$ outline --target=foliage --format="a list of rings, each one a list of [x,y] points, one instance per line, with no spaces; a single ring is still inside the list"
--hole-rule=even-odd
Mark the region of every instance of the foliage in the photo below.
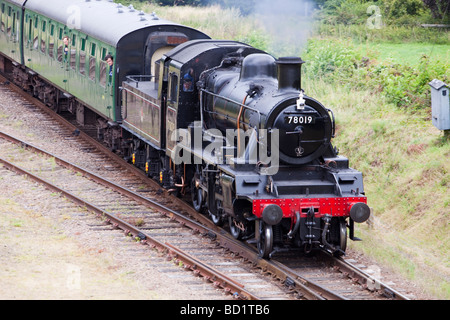
[[[318,34],[325,37],[350,38],[355,41],[362,42],[370,41],[371,42],[386,42],[397,43],[416,42],[439,44],[448,44],[450,41],[450,32],[443,32],[443,30],[438,30],[430,28],[424,28],[419,26],[397,25],[388,26],[384,25],[379,29],[370,29],[365,26],[367,25],[332,25],[321,23],[316,28]]]
[[[310,39],[307,48],[303,58],[306,62],[304,66],[306,74],[310,77],[325,77],[327,82],[338,81],[344,81],[353,77],[353,75],[362,57],[347,41],[335,40],[331,41],[327,40]]]
[[[447,20],[447,22],[450,22],[450,1],[448,0],[422,0],[426,6],[430,9],[433,18],[438,19]]]
[[[414,112],[421,111],[429,111],[430,102],[429,87],[428,83],[434,79],[439,79],[447,83],[450,82],[450,63],[446,61],[432,60],[429,56],[423,55],[417,67],[412,67],[408,65],[388,62],[380,63],[376,61],[374,57],[364,57],[358,48],[349,41],[337,39],[327,39],[323,40],[313,39],[308,42],[308,46],[304,56],[306,76],[310,78],[323,78],[325,82],[351,86],[353,88],[369,89],[376,93],[381,93],[392,103],[398,107],[407,109]]]
[[[432,79],[439,79],[448,83],[450,79],[449,64],[441,61],[432,61],[429,56],[422,56],[418,67],[413,68],[409,66],[398,64],[380,64],[372,66],[363,71],[364,79],[368,85],[383,92],[389,101],[400,107],[415,111],[423,109],[429,110],[431,103],[429,92],[430,88],[428,84]]]
[[[368,17],[367,10],[370,5],[374,4],[374,2],[370,2],[350,0],[330,0],[325,2],[321,7],[321,9],[316,16],[324,23],[334,25],[340,24],[347,25],[360,24],[364,24]]]
[[[450,8],[448,0],[374,0],[370,1],[366,0],[315,0],[314,2],[321,10],[321,17],[326,19],[329,23],[342,23],[346,24],[359,23],[363,22],[367,17],[367,8],[372,5],[379,7],[385,20],[389,21],[389,24],[404,24],[405,21],[412,22],[411,17],[426,16],[435,20],[450,20],[449,14]],[[244,16],[251,13],[258,1],[254,0],[249,0],[245,1],[239,0],[134,0],[134,2],[145,3],[150,3],[162,6],[202,6],[219,5],[224,8],[238,8]],[[126,2],[131,2],[128,0],[123,0]]]
[[[354,0],[328,0],[326,1],[318,1],[320,9],[319,16],[324,23],[336,25],[337,24],[351,25],[354,24],[365,24],[368,18],[374,16],[375,12],[372,8],[376,8],[376,14],[379,14],[383,21],[383,25],[416,25],[419,23],[442,23],[443,18],[449,19],[448,15],[436,15],[425,5],[423,0],[380,0],[376,1]],[[439,16],[440,21],[435,19]]]
[[[394,19],[399,18],[403,16],[417,16],[425,13],[425,6],[422,0],[384,0],[383,3],[384,11],[388,19]]]

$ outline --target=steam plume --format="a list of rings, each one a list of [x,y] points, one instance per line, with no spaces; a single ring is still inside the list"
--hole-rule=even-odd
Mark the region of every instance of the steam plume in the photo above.
[[[269,53],[275,56],[300,56],[305,46],[308,39],[311,35],[313,24],[313,15],[316,5],[313,1],[307,0],[261,0],[256,1],[254,11],[256,16],[267,32],[272,37],[272,42],[269,48]]]

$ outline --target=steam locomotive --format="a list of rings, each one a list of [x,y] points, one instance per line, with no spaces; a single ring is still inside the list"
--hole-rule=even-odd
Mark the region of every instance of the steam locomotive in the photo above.
[[[349,160],[339,154],[331,142],[335,132],[334,113],[302,90],[301,75],[302,59],[293,57],[275,58],[262,51],[240,42],[212,39],[197,30],[160,19],[154,14],[148,14],[104,0],[91,1],[87,0],[0,0],[0,71],[12,75],[16,83],[40,98],[56,111],[73,113],[81,127],[95,129],[99,139],[173,192],[191,195],[192,204],[197,211],[208,214],[216,225],[227,225],[235,238],[255,243],[262,258],[270,258],[275,252],[297,248],[307,253],[320,248],[341,256],[345,251],[348,239],[359,240],[354,235],[354,222],[361,223],[369,218],[370,212],[364,192],[362,173],[349,167]],[[113,57],[114,61],[108,72],[105,57]],[[64,43],[64,36],[70,39],[69,45]]]

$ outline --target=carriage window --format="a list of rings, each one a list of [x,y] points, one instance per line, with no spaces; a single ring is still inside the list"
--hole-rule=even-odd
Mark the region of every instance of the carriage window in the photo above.
[[[28,33],[28,43],[31,43],[32,39],[33,25],[32,19],[29,20]]]
[[[81,39],[81,47],[79,56],[80,61],[79,70],[82,75],[85,75],[86,56],[85,47],[86,49],[86,39],[82,38]]]
[[[12,15],[12,35],[15,39],[16,37],[16,29],[17,31],[16,24],[16,12],[13,12]]]
[[[76,70],[76,49],[72,48],[70,50],[70,65],[71,69]]]
[[[54,37],[50,37],[49,40],[49,50],[48,48],[49,52],[48,53],[51,58],[55,57],[54,56],[54,48],[55,46]]]
[[[48,43],[49,47],[48,49],[49,51],[48,53],[51,58],[55,57],[54,56],[55,40],[54,34],[55,28],[55,27],[52,23],[50,26],[50,34]]]
[[[62,62],[63,60],[63,47],[62,43],[59,43],[57,51],[57,60],[58,62]]]
[[[41,40],[41,45],[40,49],[41,47],[41,52],[44,53],[45,53],[46,49],[46,42],[44,38],[42,39]]]
[[[6,17],[5,18],[4,11],[4,4],[2,4],[2,10],[0,12],[0,31],[4,32],[5,28],[5,26],[4,21]]]
[[[106,48],[102,48],[101,60],[105,60],[106,54],[107,56],[107,49]]]
[[[19,38],[18,37],[17,30],[19,29],[17,23],[19,22],[17,21],[20,17],[19,18],[18,16],[16,21],[16,17],[17,13],[15,12],[13,12],[12,15],[12,35],[11,33],[13,41],[18,41]]]
[[[100,64],[100,84],[102,87],[106,87],[107,75],[108,75],[107,70],[108,70],[108,66],[106,62],[102,61]]]
[[[70,67],[74,70],[76,70],[76,35],[73,35],[72,38],[72,48],[70,50]]]
[[[54,58],[54,48],[55,46],[54,39],[53,37],[49,39],[49,51],[48,53],[51,58]]]
[[[43,21],[42,24],[41,42],[41,52],[44,53],[45,53],[46,49],[46,32],[45,34],[46,27],[46,21]]]
[[[1,23],[0,30],[3,32],[5,32],[5,23],[7,20],[7,18],[5,14],[5,5],[6,4],[2,3],[1,8]]]
[[[89,78],[94,81],[95,81],[96,73],[96,58],[94,57],[90,57],[89,62]]]
[[[33,47],[36,51],[38,49],[39,45],[39,34],[38,23],[38,19],[36,16],[34,24],[34,32]]]
[[[82,38],[81,39],[81,51],[85,51],[86,49],[86,39]]]
[[[6,27],[7,29],[6,30],[8,35],[10,36],[12,31],[10,20],[7,17],[6,21],[7,19],[7,27]],[[8,17],[11,17],[11,7],[8,7]]]
[[[91,55],[89,59],[89,77],[91,80],[95,80],[96,74],[96,56],[95,58],[96,52],[96,45],[97,44],[93,43],[91,45]]]
[[[91,56],[95,56],[96,54],[96,45],[97,44],[93,43],[91,45]]]
[[[57,55],[57,61],[62,62],[63,60],[64,52],[63,35],[63,28],[59,28],[58,35],[58,39],[57,44],[58,42]]]

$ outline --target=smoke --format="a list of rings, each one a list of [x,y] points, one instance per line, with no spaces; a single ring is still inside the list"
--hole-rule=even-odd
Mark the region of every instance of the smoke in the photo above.
[[[270,36],[271,42],[268,49],[269,53],[275,56],[300,56],[305,48],[308,38],[312,35],[313,27],[313,16],[317,6],[313,0],[258,0],[255,4],[253,13]]]

